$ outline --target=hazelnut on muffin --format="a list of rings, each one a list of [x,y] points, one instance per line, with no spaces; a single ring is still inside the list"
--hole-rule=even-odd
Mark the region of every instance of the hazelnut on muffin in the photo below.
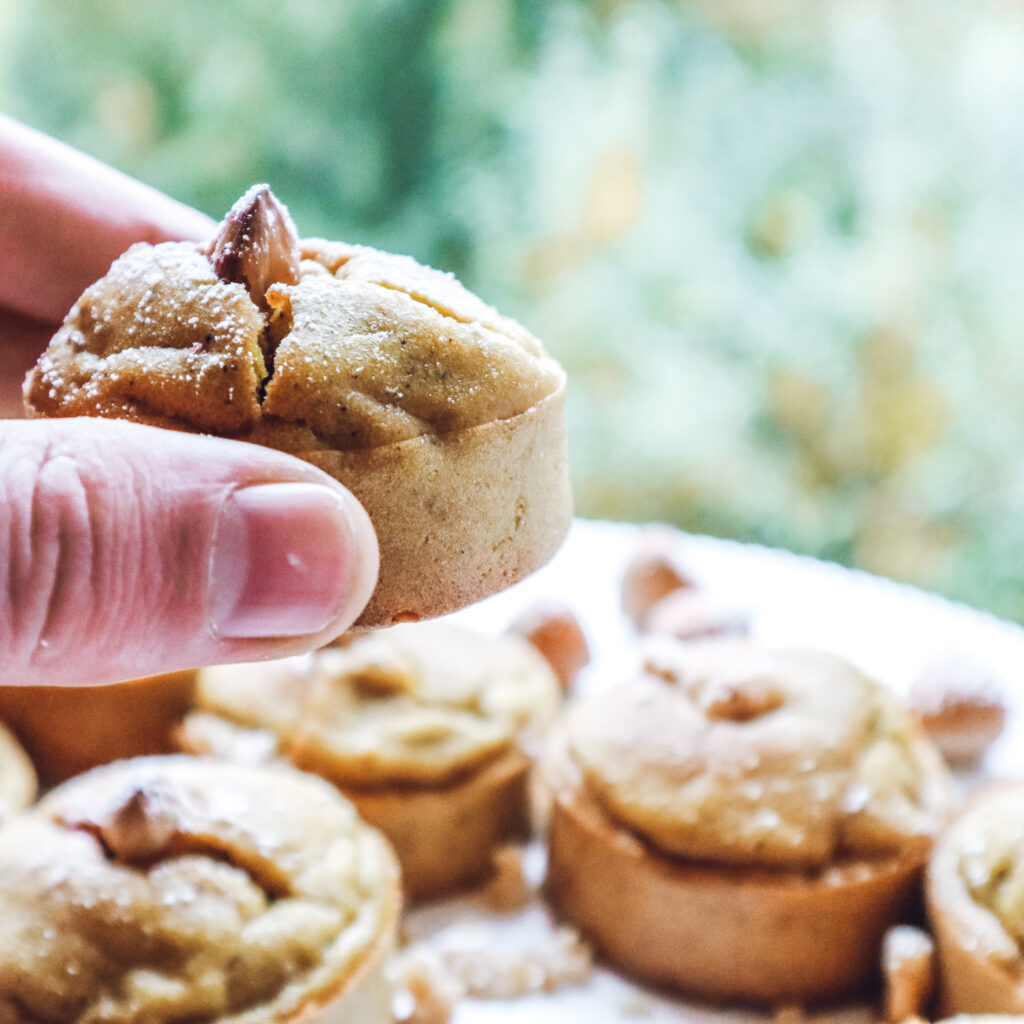
[[[483,879],[491,869],[494,848],[529,831],[531,760],[527,753],[558,709],[560,686],[548,663],[527,641],[515,635],[486,636],[441,623],[419,623],[357,636],[344,646],[322,650],[305,658],[201,670],[197,691],[197,711],[186,718],[180,733],[184,749],[236,759],[281,757],[336,784],[355,804],[362,816],[389,837],[402,864],[404,889],[412,898],[433,895]]]
[[[298,238],[290,217],[265,186],[256,186],[237,202],[211,243],[136,244],[81,296],[25,381],[26,410],[33,416],[104,416],[256,442],[292,453],[323,469],[353,491],[369,512],[378,536],[382,561],[378,586],[358,624],[372,626],[441,614],[500,590],[542,565],[555,552],[571,521],[564,420],[565,374],[531,334],[463,288],[454,278],[399,256],[356,245]]]
[[[35,799],[37,788],[37,776],[32,762],[17,738],[4,725],[0,723],[0,823],[16,812],[29,805]]]
[[[324,1024],[347,1020],[390,1023],[390,998],[382,967],[394,940],[400,907],[397,863],[384,838],[360,820],[350,803],[323,781],[283,767],[234,766],[180,756],[123,761],[82,775],[50,793],[35,810],[24,812],[0,827],[0,1020],[31,1024],[207,1022],[217,1024]]]
[[[926,902],[938,958],[940,1014],[1024,1014],[1024,781],[992,784],[973,797],[939,838],[927,869]]]
[[[836,657],[812,651],[769,651],[741,642],[693,645],[664,643],[636,678],[581,700],[569,713],[545,761],[545,777],[552,794],[548,889],[555,904],[611,962],[646,980],[702,997],[764,1004],[831,1000],[860,993],[877,976],[882,937],[910,902],[948,802],[948,779],[941,757],[891,692]]]

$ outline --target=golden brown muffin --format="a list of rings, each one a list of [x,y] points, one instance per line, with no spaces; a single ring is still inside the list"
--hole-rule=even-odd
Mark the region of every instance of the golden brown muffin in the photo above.
[[[1024,782],[997,784],[978,794],[940,836],[928,868],[926,891],[928,912],[939,960],[939,1012],[948,1015],[974,1013],[1024,1013],[1024,839]]]
[[[53,784],[115,759],[172,752],[172,733],[192,704],[196,672],[190,669],[104,686],[0,686],[0,717],[18,734],[45,784]]]
[[[560,544],[571,518],[564,426],[565,375],[532,335],[463,288],[455,279],[405,258],[358,246],[314,240],[299,243],[287,215],[263,186],[240,199],[207,251],[190,242],[132,246],[78,301],[25,382],[26,408],[32,416],[104,416],[252,441],[290,452],[327,471],[356,494],[372,518],[381,548],[380,580],[359,624],[380,625],[447,612],[509,585],[543,564]]]
[[[242,767],[180,756],[118,762],[76,778],[48,795],[35,811],[22,813],[0,829],[0,1019],[21,1024],[156,1024],[326,1024],[346,1020],[383,1024],[392,1020],[382,964],[393,943],[399,911],[398,867],[385,839],[359,819],[351,805],[320,780],[283,767]]]
[[[528,828],[530,759],[524,751],[554,715],[559,702],[559,685],[546,660],[525,640],[516,636],[484,636],[438,622],[397,626],[300,659],[202,670],[197,690],[197,713],[188,717],[181,733],[185,749],[243,760],[279,756],[336,784],[356,805],[362,815],[389,837],[401,861],[406,892],[415,897],[431,896],[480,879],[491,869],[494,848],[509,838],[525,834]]]
[[[32,763],[22,746],[11,732],[0,723],[0,823],[5,820],[14,813],[29,805],[35,797],[37,788],[37,777]]]
[[[829,1000],[856,994],[877,976],[882,935],[907,907],[947,805],[948,784],[941,758],[889,691],[835,657],[808,651],[765,651],[743,643],[662,646],[640,677],[589,698],[572,708],[545,765],[553,797],[548,888],[555,903],[612,962],[642,978],[711,999],[769,1003]]]

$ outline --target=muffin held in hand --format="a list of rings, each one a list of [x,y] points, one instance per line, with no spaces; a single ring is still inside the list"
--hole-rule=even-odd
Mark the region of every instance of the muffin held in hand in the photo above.
[[[1024,1014],[1024,782],[996,784],[978,793],[939,838],[928,869],[926,889],[928,914],[935,940],[939,964],[939,1012],[946,1014]]]
[[[83,1024],[87,1022],[170,1024],[187,1020],[212,1024],[326,1024],[344,1020],[381,1024],[392,1019],[382,963],[393,943],[399,911],[398,868],[386,840],[359,819],[351,805],[322,781],[285,768],[235,766],[178,756],[124,761],[80,776],[49,794],[36,810],[25,812],[0,827],[0,1019],[21,1024]]]
[[[907,908],[947,808],[948,779],[940,756],[890,692],[834,656],[808,651],[766,651],[744,643],[664,645],[651,655],[640,677],[584,700],[571,710],[544,764],[553,799],[550,835],[549,891],[555,903],[611,961],[647,980],[707,998],[765,1003],[831,1000],[859,993],[877,974],[882,936]]]
[[[197,692],[198,711],[186,719],[181,734],[184,748],[238,760],[282,757],[335,783],[355,804],[362,815],[392,841],[402,865],[404,889],[412,898],[436,894],[479,880],[491,870],[493,849],[506,840],[526,834],[529,824],[530,748],[555,714],[560,700],[559,684],[546,660],[525,640],[516,636],[486,636],[438,622],[397,626],[303,658],[258,664],[217,667],[201,671]]]
[[[556,550],[571,520],[564,423],[565,374],[530,333],[465,290],[455,279],[405,258],[354,245],[298,239],[289,216],[264,185],[255,187],[234,206],[212,243],[136,244],[82,295],[25,382],[25,402],[31,416],[108,416],[256,442],[292,453],[320,467],[353,491],[370,513],[381,547],[381,579],[359,623],[366,626],[442,614],[503,588],[542,565]]]

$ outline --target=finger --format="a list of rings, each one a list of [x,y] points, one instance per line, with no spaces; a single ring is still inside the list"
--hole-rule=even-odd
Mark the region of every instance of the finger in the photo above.
[[[212,238],[216,225],[204,215],[78,151],[0,114],[0,292],[0,304],[39,320],[60,322],[82,290],[105,273],[111,262],[134,242]]]
[[[0,653],[7,683],[45,684],[102,683],[211,663],[280,657],[318,647],[348,628],[370,597],[377,575],[377,543],[366,513],[347,490],[312,466],[270,449],[221,439],[99,419],[6,422],[0,442],[0,628]]]

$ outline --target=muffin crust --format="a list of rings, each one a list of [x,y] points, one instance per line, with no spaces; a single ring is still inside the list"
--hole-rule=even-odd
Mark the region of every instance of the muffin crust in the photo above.
[[[558,708],[560,688],[546,660],[525,640],[516,636],[486,636],[437,622],[392,627],[302,659],[255,665],[211,668],[200,673],[196,712],[183,724],[182,741],[186,749],[238,759],[274,755],[334,782],[356,805],[363,816],[386,834],[397,850],[407,891],[414,896],[438,893],[484,876],[490,868],[490,853],[499,842],[527,831],[530,759],[522,748],[533,749]]]
[[[441,614],[503,588],[540,566],[555,552],[571,521],[564,418],[565,374],[530,333],[467,291],[451,276],[374,249],[313,239],[299,244],[297,280],[273,283],[255,300],[242,283],[219,279],[208,254],[194,243],[136,244],[114,263],[107,275],[84,292],[24,383],[25,404],[30,416],[111,416],[179,430],[214,433],[287,451],[320,467],[353,491],[371,515],[381,546],[381,582],[358,624],[370,626]]]
[[[836,658],[814,652],[767,652],[746,644],[666,644],[650,657],[641,678],[581,700],[553,740],[543,768],[552,796],[548,887],[553,901],[613,963],[642,978],[706,998],[767,1004],[833,1000],[862,993],[877,975],[882,936],[907,908],[948,801],[948,782],[940,756],[883,688]]]
[[[999,1013],[1024,1014],[1024,859],[1020,856],[1024,842],[1024,785],[1017,782],[994,784],[974,797],[939,839],[928,867],[926,890],[928,912],[936,942],[939,965],[939,1012],[946,1015]]]
[[[130,760],[95,770],[53,791],[36,810],[11,821],[0,832],[0,945],[0,1009],[11,1005],[29,1024],[157,1024],[182,1020],[255,1024],[316,1019],[316,1013],[360,988],[379,1005],[366,1019],[387,1021],[379,963],[391,944],[398,914],[397,868],[388,846],[331,787],[283,768],[246,768],[181,757]]]
[[[739,644],[662,649],[662,660],[654,665],[671,679],[648,673],[582,705],[569,721],[569,747],[592,792],[608,813],[668,855],[751,866],[818,869],[838,855],[870,856],[916,845],[926,850],[945,813],[944,791],[933,791],[931,764],[919,754],[920,736],[894,696],[839,659],[821,652],[766,651]]]

